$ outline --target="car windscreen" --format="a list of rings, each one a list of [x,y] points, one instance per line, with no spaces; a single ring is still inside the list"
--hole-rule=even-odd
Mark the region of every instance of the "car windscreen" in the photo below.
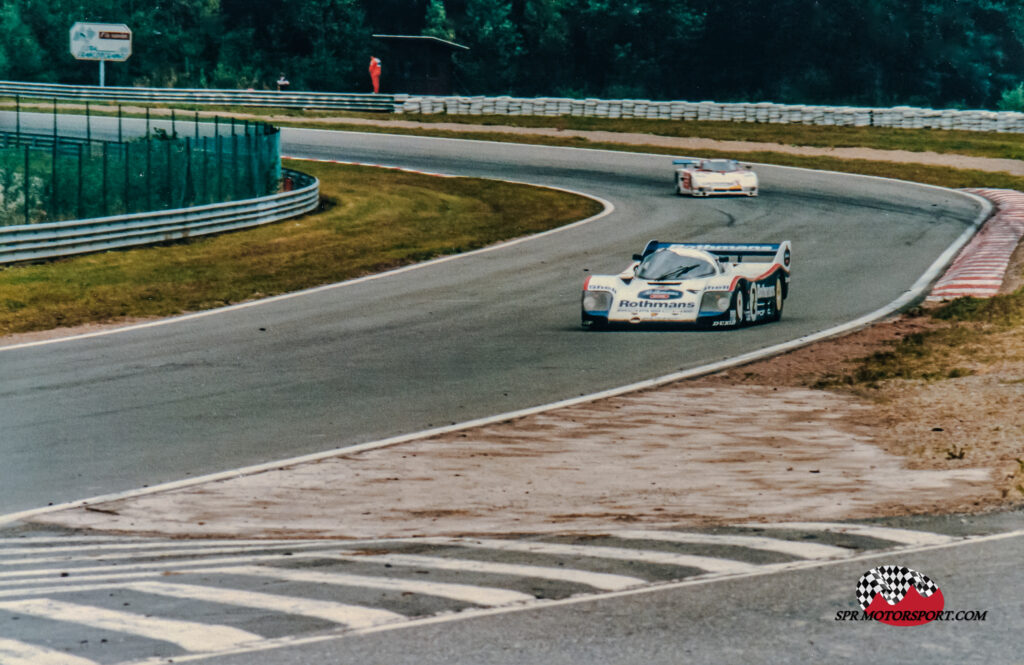
[[[732,160],[708,160],[702,163],[701,168],[705,170],[714,171],[721,171],[726,172],[738,170],[739,168],[738,164]]]
[[[636,276],[642,279],[653,281],[673,279],[691,279],[711,276],[717,273],[714,267],[709,261],[697,257],[687,256],[682,256],[668,249],[661,249],[650,254],[641,262],[636,271]]]

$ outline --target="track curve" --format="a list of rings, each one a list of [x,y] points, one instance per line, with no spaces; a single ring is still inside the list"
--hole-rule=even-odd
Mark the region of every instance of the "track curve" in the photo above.
[[[979,204],[957,192],[863,177],[760,166],[763,194],[757,199],[680,200],[672,191],[670,159],[663,156],[385,135],[285,129],[281,140],[286,155],[388,164],[429,171],[512,179],[584,191],[612,202],[615,212],[595,221],[492,250],[351,283],[153,327],[35,347],[0,350],[0,453],[5,461],[0,500],[6,513],[299,455],[551,402],[704,364],[818,331],[877,309],[901,295],[978,215]],[[578,296],[585,271],[621,270],[624,259],[652,237],[664,240],[751,241],[794,240],[794,287],[783,322],[730,332],[582,332],[578,326]]]

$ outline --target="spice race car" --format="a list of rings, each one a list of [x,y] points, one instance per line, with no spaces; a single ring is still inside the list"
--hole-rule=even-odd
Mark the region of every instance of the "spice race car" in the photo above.
[[[757,174],[751,170],[749,165],[742,165],[733,159],[707,159],[686,157],[673,160],[673,164],[676,165],[675,177],[676,193],[680,195],[687,194],[694,196],[703,196],[733,194],[743,194],[749,196],[758,196],[759,183]]]
[[[633,263],[619,275],[591,275],[584,281],[581,304],[583,328],[598,328],[610,323],[641,324],[663,323],[734,327],[764,321],[775,321],[781,318],[790,283],[791,241],[772,244],[707,244],[667,243],[651,240],[641,254],[633,255]]]

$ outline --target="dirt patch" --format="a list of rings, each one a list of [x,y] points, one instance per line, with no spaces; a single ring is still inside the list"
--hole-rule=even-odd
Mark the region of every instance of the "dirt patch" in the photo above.
[[[1003,473],[1000,454],[945,461],[940,467],[894,443],[902,437],[886,433],[901,410],[895,407],[879,421],[877,404],[858,396],[811,389],[798,385],[836,362],[882,345],[921,324],[900,320],[722,374],[386,448],[194,487],[51,514],[38,522],[113,531],[208,537],[342,537],[363,538],[478,533],[594,531],[623,523],[665,526],[699,526],[755,520],[834,520],[895,514],[978,510],[1007,502],[993,474]],[[919,386],[913,404],[941,410],[926,386]],[[936,414],[924,411],[920,420],[896,420],[911,433]],[[935,445],[917,438],[930,451]]]
[[[869,430],[872,444],[902,459],[909,469],[951,470],[969,468],[991,468],[992,487],[997,494],[980,497],[976,507],[1024,502],[1024,386],[1024,331],[1013,329],[985,336],[985,352],[979,355],[970,348],[952,348],[945,362],[956,365],[970,375],[931,381],[895,379],[835,389],[869,408],[849,417],[849,422]],[[836,340],[830,340],[761,362],[693,381],[697,385],[726,385],[759,384],[812,386],[824,380],[852,373],[859,365],[858,359],[888,349],[909,335],[935,330],[950,325],[921,315],[884,322]]]

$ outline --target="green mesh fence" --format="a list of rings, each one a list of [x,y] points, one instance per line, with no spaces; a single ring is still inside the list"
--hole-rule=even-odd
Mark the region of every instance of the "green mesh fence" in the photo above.
[[[187,136],[161,129],[150,130],[145,137],[117,141],[26,132],[21,127],[0,129],[0,225],[17,225],[109,216],[193,206],[257,197],[278,192],[281,174],[279,130],[268,124],[218,120],[195,120]]]

